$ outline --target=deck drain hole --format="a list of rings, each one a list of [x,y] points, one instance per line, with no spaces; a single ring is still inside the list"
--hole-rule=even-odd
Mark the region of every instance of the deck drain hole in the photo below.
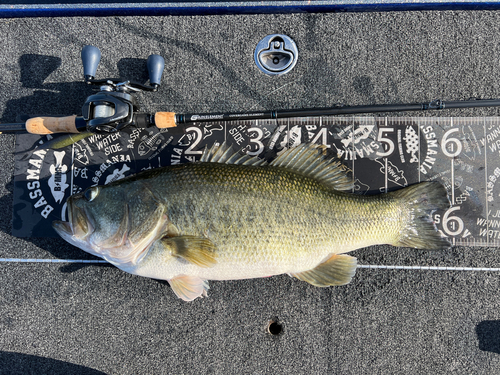
[[[275,336],[280,335],[283,331],[283,327],[281,323],[279,323],[277,319],[273,319],[275,320],[271,320],[268,325],[268,333],[269,333]]]

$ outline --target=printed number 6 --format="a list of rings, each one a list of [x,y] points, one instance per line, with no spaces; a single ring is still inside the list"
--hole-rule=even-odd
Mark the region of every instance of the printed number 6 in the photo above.
[[[463,231],[464,227],[464,225],[463,221],[460,217],[454,216],[449,216],[452,212],[460,210],[460,206],[455,206],[457,207],[453,207],[449,208],[443,216],[443,228],[447,235],[454,236],[459,234]],[[453,231],[455,227],[455,225],[451,225],[452,228],[450,230],[449,224],[450,220],[452,222],[456,222],[458,227],[457,229]]]
[[[379,157],[386,157],[390,155],[394,152],[395,148],[395,145],[393,140],[389,138],[384,138],[383,135],[384,132],[393,132],[395,128],[379,128],[379,131],[377,141],[380,142],[386,143],[388,145],[387,150],[386,152],[378,152],[375,154]]]
[[[448,140],[448,136],[452,133],[457,132],[460,130],[457,128],[452,128],[445,132],[443,136],[442,141],[441,147],[444,154],[448,157],[455,157],[459,155],[462,150],[462,144],[459,139],[455,138],[449,138]],[[450,143],[450,148],[452,152],[448,152],[447,147]],[[453,144],[457,145],[456,146],[456,149],[453,153]]]

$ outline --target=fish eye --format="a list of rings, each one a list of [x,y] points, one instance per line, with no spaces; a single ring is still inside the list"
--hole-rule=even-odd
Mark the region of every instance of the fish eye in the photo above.
[[[98,195],[100,190],[99,187],[90,187],[84,191],[83,196],[84,197],[86,201],[90,202],[95,199]]]

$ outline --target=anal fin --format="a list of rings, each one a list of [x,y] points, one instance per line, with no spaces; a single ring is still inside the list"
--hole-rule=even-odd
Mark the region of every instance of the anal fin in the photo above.
[[[209,288],[208,281],[202,279],[194,276],[181,275],[173,278],[168,281],[172,289],[176,295],[180,298],[185,301],[192,301],[199,297],[207,297],[207,291]]]
[[[313,269],[297,273],[291,273],[290,275],[318,287],[322,287],[344,285],[350,282],[355,273],[357,265],[357,261],[355,257],[343,254],[334,254],[325,261],[321,263]]]
[[[216,247],[212,241],[207,238],[187,235],[172,237],[165,236],[161,240],[162,245],[174,256],[182,258],[189,262],[201,267],[213,267],[217,262],[215,258],[217,253],[215,253]]]

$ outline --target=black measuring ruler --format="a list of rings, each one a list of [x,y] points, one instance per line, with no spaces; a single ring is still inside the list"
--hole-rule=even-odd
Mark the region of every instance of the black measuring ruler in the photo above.
[[[500,117],[379,117],[359,116],[355,117],[319,117],[270,120],[247,120],[226,122],[196,123],[186,126],[183,133],[171,133],[154,129],[128,129],[117,134],[92,136],[59,150],[44,148],[47,138],[27,134],[17,135],[16,152],[13,234],[22,237],[54,235],[50,223],[64,217],[66,197],[93,185],[105,184],[146,169],[198,160],[204,148],[226,141],[236,149],[271,160],[286,149],[307,142],[325,145],[331,154],[340,157],[348,172],[352,172],[356,194],[377,194],[398,189],[421,181],[438,180],[447,188],[452,205],[446,212],[434,212],[434,219],[439,229],[454,245],[475,246],[500,246],[500,184],[496,184],[500,176]]]

